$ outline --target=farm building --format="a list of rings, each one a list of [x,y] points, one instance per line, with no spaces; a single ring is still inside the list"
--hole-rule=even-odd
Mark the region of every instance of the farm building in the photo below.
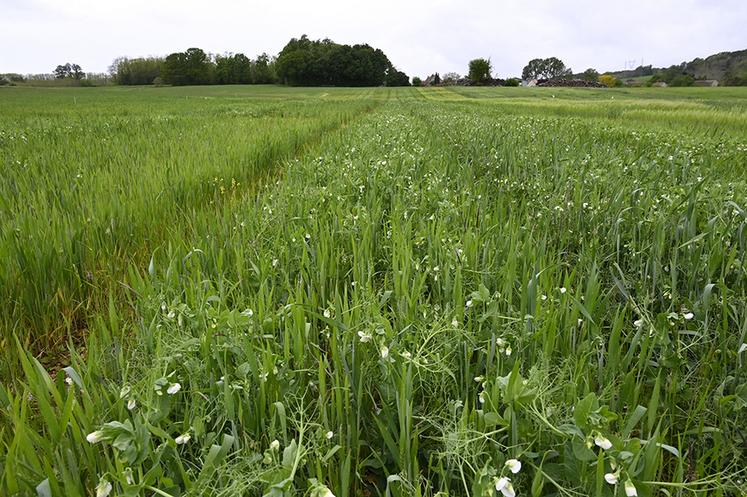
[[[718,80],[696,80],[693,84],[694,86],[703,87],[717,87],[719,84]]]

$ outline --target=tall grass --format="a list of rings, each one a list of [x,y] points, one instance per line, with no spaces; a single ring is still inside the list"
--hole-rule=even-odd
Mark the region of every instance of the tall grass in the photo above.
[[[125,256],[106,276],[109,290],[88,297],[86,348],[72,350],[68,367],[51,375],[24,347],[24,336],[5,342],[20,366],[0,391],[0,490],[9,495],[89,495],[112,488],[112,495],[381,495],[623,495],[634,486],[639,495],[738,495],[744,491],[746,392],[747,292],[745,215],[747,146],[737,135],[712,136],[697,126],[657,127],[592,115],[557,117],[504,111],[507,104],[427,101],[415,90],[368,94],[348,119],[338,117],[354,91],[301,90],[302,101],[251,102],[291,113],[300,104],[348,125],[312,140],[300,150],[267,162],[274,175],[251,169],[231,197],[222,200],[211,186],[201,198],[181,175],[203,177],[200,160],[170,173],[151,165],[152,180],[179,184],[162,204],[139,203],[138,193],[121,197],[117,204],[142,215],[143,228],[127,248],[142,251],[138,257]],[[194,149],[178,148],[175,164],[225,148],[239,140],[216,110],[233,97],[205,89],[215,100],[196,106],[158,101],[162,113],[173,105],[211,123]],[[139,149],[173,144],[179,122],[156,127],[170,140],[137,134]],[[241,152],[220,162],[233,172]],[[103,263],[113,257],[101,243],[97,256]],[[273,136],[295,122],[279,118]],[[104,204],[82,195],[95,214]],[[120,152],[129,142],[123,129],[116,148]],[[38,169],[36,178],[54,177],[54,172]],[[95,153],[88,142],[80,153]]]

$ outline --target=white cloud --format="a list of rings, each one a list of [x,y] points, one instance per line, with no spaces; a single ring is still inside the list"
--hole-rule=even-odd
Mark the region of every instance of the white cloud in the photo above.
[[[375,2],[332,0],[303,1],[273,0],[242,1],[238,0],[140,0],[118,1],[96,0],[0,0],[0,46],[0,72],[48,72],[61,62],[77,62],[87,71],[104,71],[115,57],[165,54],[197,45],[209,52],[243,52],[252,57],[264,51],[275,55],[290,38],[306,33],[313,38],[327,37],[342,43],[366,42],[385,51],[395,65],[412,75],[425,76],[433,71],[465,73],[468,60],[475,57],[490,57],[498,76],[519,75],[524,64],[533,57],[557,56],[577,71],[592,67],[602,70],[622,69],[628,60],[663,66],[726,50],[747,49],[747,3],[742,0],[630,0],[623,2],[600,2],[589,0],[550,1],[492,0],[463,1],[451,0],[382,0]]]

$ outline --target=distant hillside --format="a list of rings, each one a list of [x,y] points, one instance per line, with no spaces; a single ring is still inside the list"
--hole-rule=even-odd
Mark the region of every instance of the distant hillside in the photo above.
[[[742,84],[747,83],[747,49],[735,52],[724,52],[710,56],[704,59],[697,58],[687,64],[684,71],[697,79],[715,79],[726,83],[731,80],[737,79],[742,80]]]
[[[721,85],[747,85],[747,50],[731,52],[723,52],[703,58],[697,58],[689,62],[685,62],[665,68],[655,68],[651,66],[640,66],[633,70],[618,71],[610,73],[622,80],[647,76],[657,75],[664,81],[671,80],[679,76],[688,76],[696,80],[718,80]]]

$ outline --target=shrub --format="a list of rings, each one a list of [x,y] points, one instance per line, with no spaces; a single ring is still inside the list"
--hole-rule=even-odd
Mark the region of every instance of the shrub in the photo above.
[[[670,86],[679,87],[684,87],[693,86],[695,80],[691,75],[679,75],[673,78],[669,84]]]
[[[610,88],[615,87],[622,86],[622,82],[614,76],[610,74],[606,74],[599,76],[598,81],[602,84]]]

